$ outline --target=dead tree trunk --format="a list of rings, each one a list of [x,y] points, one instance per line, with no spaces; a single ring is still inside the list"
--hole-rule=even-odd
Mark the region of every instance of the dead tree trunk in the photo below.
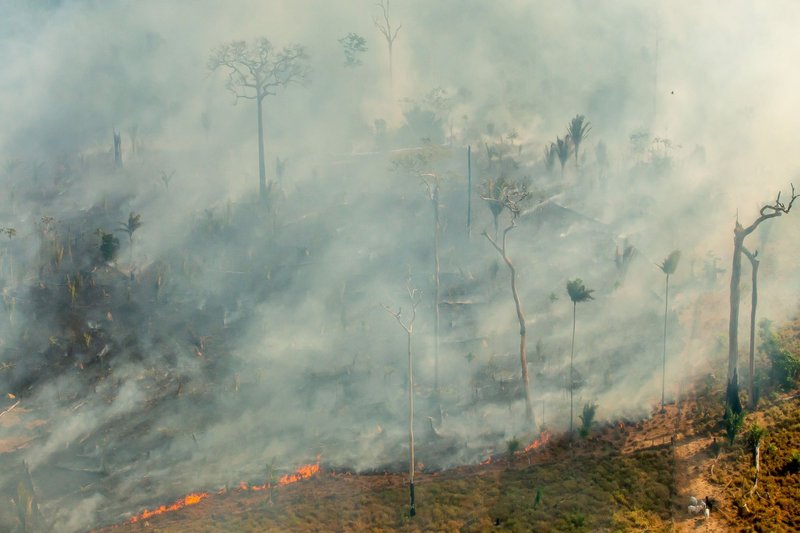
[[[416,314],[416,308],[419,302],[417,289],[413,289],[409,281],[408,291],[412,307],[411,316],[405,324],[401,316],[402,310],[400,309],[396,312],[385,306],[383,307],[389,314],[393,316],[406,333],[407,341],[408,371],[408,386],[409,410],[408,421],[409,443],[409,492],[410,502],[409,515],[413,517],[416,513],[415,502],[414,480],[415,472],[415,451],[413,425],[414,418],[413,385],[413,372],[412,341],[413,327]]]
[[[267,195],[265,158],[264,141],[263,122],[262,111],[262,103],[263,97],[260,93],[256,98],[257,102],[257,115],[258,137],[259,174],[259,197],[262,203],[266,203],[268,199]]]
[[[382,33],[387,43],[389,64],[390,86],[393,94],[393,44],[402,25],[397,26],[393,31],[390,19],[389,6],[389,0],[387,0],[376,5],[381,9],[383,21],[379,21],[377,18],[373,18],[373,21],[378,30]]]
[[[435,287],[434,304],[435,317],[434,328],[435,345],[434,346],[434,392],[438,397],[439,389],[439,356],[440,334],[440,269],[439,246],[441,228],[440,223],[439,200],[439,188],[436,184],[431,195],[431,200],[433,205],[434,219],[434,241],[433,245],[434,257],[434,283]]]
[[[743,252],[745,238],[750,234],[763,222],[769,219],[789,213],[795,200],[798,196],[792,183],[792,197],[787,206],[780,201],[780,191],[774,204],[763,206],[758,217],[752,224],[745,228],[737,220],[734,232],[734,248],[732,262],[730,293],[729,344],[726,403],[735,400],[738,404],[738,391],[734,400],[732,396],[738,389],[738,374],[736,370],[738,362],[738,327],[740,294],[739,285],[741,273],[741,256]],[[735,404],[727,406],[734,410]]]
[[[752,269],[751,311],[750,322],[749,364],[748,381],[748,405],[751,410],[755,409],[757,401],[755,389],[754,374],[755,344],[755,330],[758,296],[758,272],[760,261],[757,259],[758,251],[752,253],[744,246],[742,250],[750,262]]]
[[[114,130],[113,133],[114,151],[114,155],[115,165],[118,167],[122,167],[123,163],[122,160],[121,149],[122,143],[121,139],[121,135]]]
[[[516,220],[512,219],[511,224],[504,229],[500,246],[486,232],[482,233],[498,252],[509,269],[511,276],[511,288],[520,330],[519,328],[520,340],[519,349],[526,408],[526,419],[533,424],[533,413],[529,387],[529,377],[527,365],[526,348],[526,341],[527,333],[524,313],[516,284],[516,270],[506,251],[506,241],[508,232],[516,226]]]

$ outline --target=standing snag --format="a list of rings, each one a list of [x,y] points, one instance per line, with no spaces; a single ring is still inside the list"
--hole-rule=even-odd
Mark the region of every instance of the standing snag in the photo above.
[[[527,332],[524,313],[516,284],[517,280],[517,274],[516,269],[507,253],[507,235],[517,225],[516,221],[521,211],[521,203],[527,199],[529,195],[526,190],[512,183],[505,182],[502,177],[497,180],[488,180],[486,188],[488,193],[480,197],[489,205],[493,214],[499,209],[498,217],[503,210],[508,211],[511,217],[509,224],[504,230],[499,243],[485,231],[482,233],[500,255],[510,271],[511,277],[511,289],[519,324],[520,344],[519,350],[526,407],[526,420],[532,424],[534,420],[529,387],[529,378],[527,365],[526,346]]]
[[[390,18],[389,9],[389,0],[382,1],[376,5],[381,9],[383,20],[379,20],[376,16],[372,19],[376,27],[384,37],[387,44],[389,64],[389,68],[390,84],[393,84],[393,44],[397,37],[399,31],[402,27],[402,24],[393,29]]]
[[[729,322],[727,387],[726,400],[729,409],[736,412],[741,410],[741,404],[738,395],[738,322],[739,316],[741,264],[745,238],[749,235],[763,222],[772,218],[779,217],[790,212],[794,202],[800,195],[796,194],[794,185],[791,184],[792,195],[788,205],[781,202],[781,193],[779,192],[774,203],[761,208],[757,219],[747,227],[743,227],[737,220],[734,230],[734,249],[732,263],[730,290],[730,317]]]
[[[384,309],[392,316],[394,317],[406,334],[407,340],[408,370],[408,376],[409,418],[408,425],[410,450],[409,465],[409,490],[410,502],[409,515],[413,517],[416,513],[415,502],[414,480],[415,470],[415,453],[413,423],[414,417],[413,386],[413,373],[412,340],[413,328],[416,315],[416,309],[420,300],[420,294],[418,290],[412,287],[409,280],[407,289],[411,303],[411,315],[405,323],[402,321],[402,308],[399,308],[396,312],[384,305]]]
[[[756,408],[758,399],[755,384],[755,328],[757,311],[758,295],[758,273],[760,262],[758,258],[758,250],[751,252],[743,246],[742,251],[751,263],[751,279],[752,283],[751,290],[750,338],[749,347],[748,382],[748,405],[751,410]]]

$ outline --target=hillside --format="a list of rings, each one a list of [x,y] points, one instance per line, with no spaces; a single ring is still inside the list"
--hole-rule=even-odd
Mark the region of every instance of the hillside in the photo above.
[[[359,475],[324,467],[308,479],[262,491],[233,488],[218,490],[194,505],[155,516],[98,530],[102,532],[149,531],[170,532],[193,531],[216,532],[259,531],[489,531],[786,531],[800,528],[800,474],[797,445],[800,440],[800,395],[795,391],[772,394],[757,411],[747,414],[747,425],[757,422],[766,429],[757,488],[753,489],[755,469],[744,431],[729,446],[719,417],[722,391],[707,378],[688,389],[678,402],[640,422],[607,424],[593,430],[588,438],[577,439],[571,447],[563,436],[544,439],[529,450],[495,456],[488,463],[419,474],[416,482],[417,516],[408,518],[407,475],[394,472]],[[686,511],[691,497],[712,499],[713,507],[709,517],[691,515]]]

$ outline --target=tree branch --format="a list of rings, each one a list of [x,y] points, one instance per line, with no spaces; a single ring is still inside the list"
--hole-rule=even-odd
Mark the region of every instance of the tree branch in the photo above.
[[[794,202],[800,195],[796,194],[793,183],[791,184],[792,194],[791,199],[788,206],[780,201],[781,192],[778,193],[775,203],[771,205],[765,205],[760,210],[760,215],[749,227],[742,229],[738,229],[742,227],[737,223],[736,232],[746,236],[753,232],[763,221],[789,213],[792,207]]]

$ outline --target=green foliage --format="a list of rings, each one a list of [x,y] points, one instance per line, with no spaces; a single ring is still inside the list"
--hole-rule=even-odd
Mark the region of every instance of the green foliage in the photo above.
[[[594,299],[591,295],[594,290],[586,288],[582,279],[576,277],[576,279],[568,281],[566,288],[569,296],[573,303],[581,303]]]
[[[572,143],[568,134],[563,140],[558,136],[554,146],[557,156],[561,165],[562,175],[563,173],[564,167],[570,156],[572,152]]]
[[[770,321],[766,319],[759,321],[759,332],[761,339],[761,343],[759,347],[759,351],[767,356],[770,363],[769,379],[772,384],[784,390],[790,390],[795,384],[800,376],[800,360],[793,354],[782,346],[779,338],[772,330]]]
[[[579,431],[580,436],[585,438],[589,435],[594,422],[595,417],[598,406],[595,402],[585,403],[583,407],[583,414],[578,416],[580,417],[582,425]]]
[[[366,52],[368,49],[366,45],[366,39],[358,34],[350,32],[344,37],[338,40],[343,49],[345,57],[345,61],[344,65],[348,67],[355,67],[361,65],[362,61],[359,57],[360,54]]]
[[[515,435],[512,439],[508,440],[506,444],[507,444],[507,451],[509,456],[513,456],[521,447],[521,443]]]
[[[741,414],[743,410],[739,395],[738,370],[734,368],[733,377],[728,383],[726,391],[726,404],[731,411],[735,414]]]
[[[669,255],[659,266],[664,274],[669,275],[674,274],[678,265],[681,255],[681,250],[673,250]]]
[[[766,429],[762,427],[756,423],[753,423],[748,429],[746,435],[746,443],[750,449],[755,450],[760,444],[763,438],[766,434]]]
[[[120,246],[119,239],[112,234],[103,232],[101,238],[101,242],[100,249],[102,256],[105,261],[113,261],[115,258]]]
[[[555,143],[551,143],[550,145],[545,147],[544,152],[544,159],[546,170],[551,174],[555,167],[555,163],[558,157],[557,149]]]
[[[731,446],[734,442],[736,437],[739,433],[744,425],[745,415],[743,411],[738,413],[729,408],[726,410],[725,423],[725,428],[727,437]]]
[[[575,511],[568,514],[564,517],[567,527],[566,531],[581,531],[585,530],[586,526],[586,518],[585,514],[579,511]]]
[[[504,207],[503,201],[506,194],[507,187],[508,185],[505,178],[501,176],[497,179],[489,178],[485,186],[486,192],[484,198],[495,220],[500,215]]]
[[[141,215],[131,212],[129,215],[128,222],[120,222],[119,230],[124,232],[128,234],[130,240],[132,241],[132,237],[135,231],[142,226]]]
[[[786,471],[790,473],[800,473],[800,452],[796,450],[793,450],[788,463],[786,466]]]
[[[584,115],[576,115],[571,121],[568,126],[568,138],[570,138],[575,148],[575,159],[577,164],[579,146],[587,136],[591,128],[590,122],[586,121]]]

